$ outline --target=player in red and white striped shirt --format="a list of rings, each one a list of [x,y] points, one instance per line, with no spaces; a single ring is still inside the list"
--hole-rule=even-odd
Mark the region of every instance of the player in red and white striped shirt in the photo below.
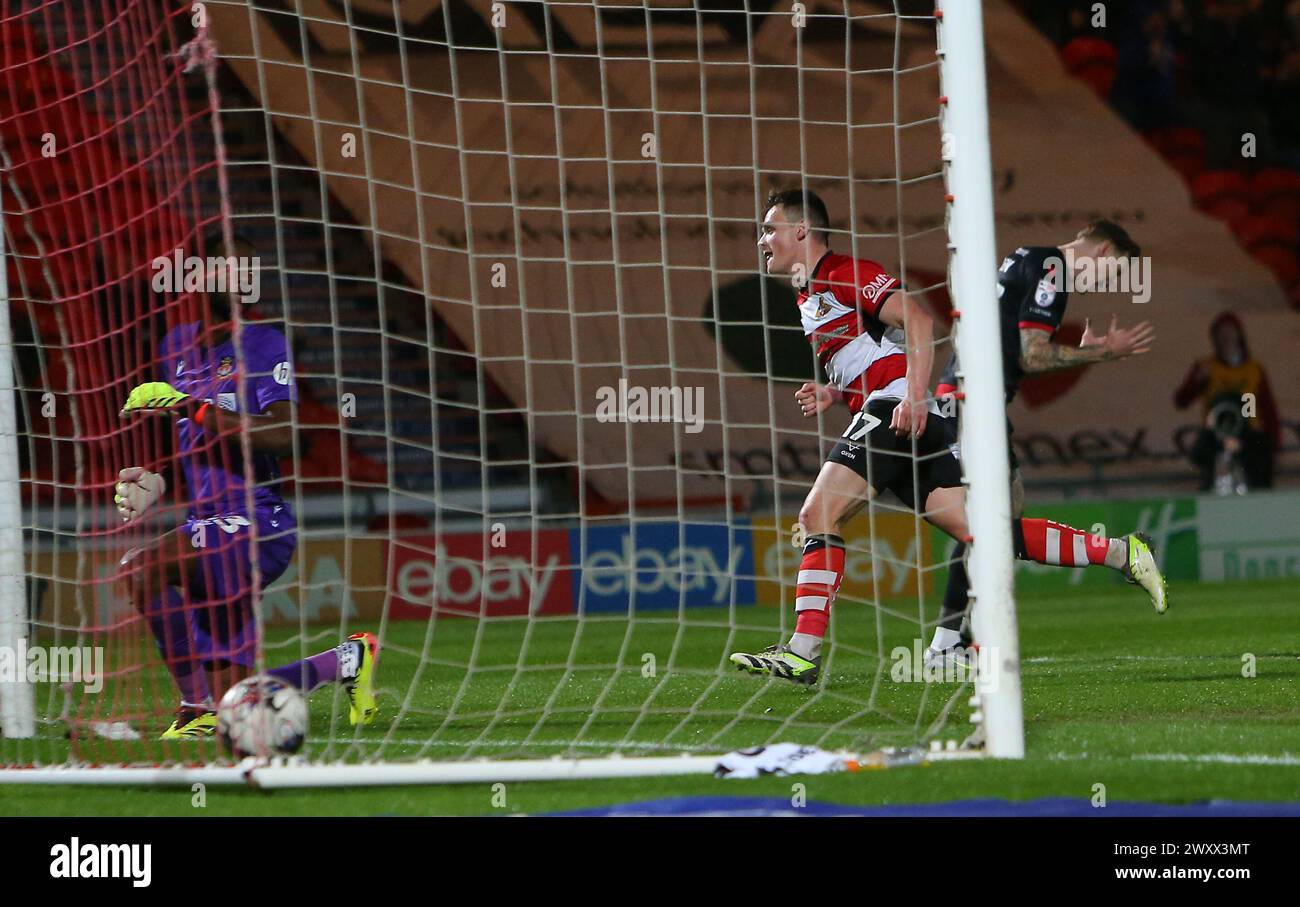
[[[804,384],[795,394],[805,416],[813,416],[842,399],[855,416],[831,452],[801,510],[800,523],[806,535],[796,594],[797,625],[790,641],[757,654],[734,653],[729,660],[740,669],[803,683],[815,683],[831,606],[843,577],[845,553],[841,527],[872,498],[887,489],[953,537],[965,537],[966,525],[960,464],[950,443],[951,430],[929,398],[929,378],[933,361],[933,318],[927,310],[901,289],[898,279],[872,261],[831,253],[825,204],[812,192],[790,190],[769,196],[759,244],[768,273],[790,273],[801,286],[798,301],[803,327],[830,385]]]
[[[812,192],[790,190],[770,195],[759,243],[768,273],[791,273],[803,286],[797,298],[804,330],[831,385],[804,384],[795,395],[805,417],[818,414],[840,399],[856,413],[821,470],[801,510],[799,523],[807,536],[796,589],[796,629],[790,641],[755,654],[734,652],[729,659],[741,670],[809,684],[816,683],[829,614],[844,574],[845,548],[841,527],[871,499],[886,489],[959,542],[969,538],[960,463],[957,457],[955,421],[942,416],[928,397],[928,378],[933,360],[933,321],[928,311],[899,289],[899,282],[875,262],[833,254],[827,246],[829,221],[823,202]],[[1044,564],[1100,563],[1113,546],[1109,542],[1052,521],[1018,518],[1012,524],[1016,557]],[[1163,583],[1152,560],[1153,576]]]

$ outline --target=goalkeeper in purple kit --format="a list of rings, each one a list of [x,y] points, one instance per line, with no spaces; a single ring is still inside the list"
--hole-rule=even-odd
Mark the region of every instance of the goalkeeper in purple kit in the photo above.
[[[296,522],[290,505],[281,497],[278,458],[292,453],[296,391],[286,339],[279,329],[260,322],[241,322],[237,345],[226,293],[208,292],[214,324],[185,323],[166,333],[156,360],[160,379],[133,388],[120,412],[124,418],[156,413],[171,416],[180,470],[170,481],[183,481],[188,511],[184,524],[151,543],[128,553],[123,559],[133,605],[145,617],[180,695],[180,707],[162,739],[208,737],[216,732],[215,697],[253,670],[259,644],[253,567],[255,557],[262,589],[283,575],[296,548]],[[335,648],[269,672],[308,693],[329,682],[343,682],[349,695],[351,723],[371,723],[377,712],[373,680],[380,647],[373,633],[357,633]],[[133,465],[120,470],[114,500],[124,520],[134,522],[164,498],[170,482],[164,472]],[[240,441],[241,413],[248,415],[251,464],[245,464]],[[234,263],[209,259],[208,289],[214,269]],[[240,240],[235,249],[241,256],[252,248]]]

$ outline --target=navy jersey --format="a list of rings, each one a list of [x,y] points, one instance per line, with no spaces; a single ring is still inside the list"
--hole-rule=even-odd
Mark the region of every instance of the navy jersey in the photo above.
[[[1003,260],[999,269],[998,286],[1003,363],[1003,377],[1007,403],[1015,397],[1024,372],[1021,363],[1020,331],[1026,328],[1045,331],[1050,336],[1054,335],[1062,323],[1068,298],[1064,276],[1065,258],[1059,247],[1021,247]],[[955,351],[938,384],[956,386],[957,359]]]

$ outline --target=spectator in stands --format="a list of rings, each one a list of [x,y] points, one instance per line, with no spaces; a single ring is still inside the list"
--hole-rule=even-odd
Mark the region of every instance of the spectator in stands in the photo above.
[[[1063,48],[1076,38],[1085,37],[1113,42],[1119,55],[1116,84],[1110,96],[1117,110],[1139,129],[1155,129],[1168,125],[1194,126],[1207,137],[1210,167],[1229,168],[1274,163],[1300,168],[1300,0],[1136,0],[1110,9],[1105,28],[1094,27],[1095,4],[1076,0],[1017,0],[1018,5],[1042,32]],[[1242,133],[1255,135],[1255,158],[1243,159]]]
[[[1202,401],[1203,425],[1191,450],[1191,459],[1201,472],[1201,490],[1208,490],[1214,486],[1222,453],[1227,453],[1242,466],[1246,486],[1252,488],[1272,487],[1274,455],[1280,441],[1280,422],[1265,370],[1259,362],[1250,357],[1243,325],[1236,315],[1225,311],[1215,319],[1210,331],[1214,353],[1194,363],[1175,394],[1175,405],[1182,410],[1198,399]]]
[[[1106,37],[1091,26],[1093,0],[1028,0],[1027,15],[1049,37],[1059,46],[1068,43],[1071,39],[1082,36],[1095,37]]]
[[[1144,11],[1139,11],[1136,26],[1124,29],[1118,47],[1118,68],[1116,85],[1113,95],[1116,108],[1130,123],[1143,130],[1169,126],[1176,117],[1177,95],[1176,79],[1178,56],[1174,31],[1161,3],[1147,3]]]
[[[1300,33],[1300,0],[1295,3],[1295,30],[1282,31],[1279,36],[1277,57],[1269,72],[1269,91],[1265,102],[1268,108],[1280,152],[1280,162],[1300,170]]]
[[[1262,24],[1260,15],[1247,0],[1215,0],[1206,7],[1204,15],[1194,17],[1188,41],[1186,68],[1191,97],[1186,100],[1191,115],[1207,136],[1207,157],[1213,167],[1242,166],[1242,136],[1248,133],[1256,137],[1256,155],[1267,160],[1273,156],[1272,132],[1261,103],[1265,92],[1265,36],[1273,32]]]

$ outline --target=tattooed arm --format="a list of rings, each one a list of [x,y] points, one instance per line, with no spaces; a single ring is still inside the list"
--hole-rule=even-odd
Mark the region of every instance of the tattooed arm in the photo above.
[[[1113,318],[1108,332],[1100,337],[1091,333],[1090,322],[1086,322],[1080,345],[1076,348],[1053,343],[1048,332],[1034,328],[1020,328],[1021,366],[1029,374],[1061,370],[1097,362],[1119,359],[1149,351],[1154,340],[1154,328],[1148,321],[1130,328],[1118,329],[1117,318]]]

